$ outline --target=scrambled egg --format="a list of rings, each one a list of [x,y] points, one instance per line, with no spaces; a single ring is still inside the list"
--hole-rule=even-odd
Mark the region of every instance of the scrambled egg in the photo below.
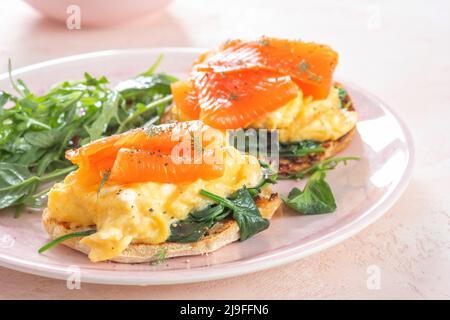
[[[225,153],[226,166],[223,177],[207,181],[200,179],[190,183],[181,184],[159,183],[150,182],[144,183],[137,183],[124,186],[105,186],[98,195],[96,191],[87,191],[78,184],[74,174],[69,175],[64,182],[56,184],[50,192],[48,204],[50,217],[60,222],[70,223],[71,227],[87,226],[96,226],[97,232],[82,239],[81,243],[90,248],[89,258],[94,262],[106,260],[120,254],[131,242],[155,244],[165,242],[170,234],[170,224],[175,221],[185,219],[191,211],[203,208],[212,202],[198,193],[203,188],[224,198],[245,185],[250,187],[257,185],[262,178],[261,168],[255,157],[240,154],[236,149],[229,147]]]
[[[256,128],[279,129],[279,134],[280,142],[292,142],[304,140],[313,140],[320,141],[335,140],[341,137],[351,130],[356,125],[357,119],[357,113],[353,111],[348,111],[341,108],[341,103],[338,89],[332,88],[328,97],[323,100],[314,100],[310,97],[304,98],[300,95],[281,108],[258,120],[251,124],[250,127]]]

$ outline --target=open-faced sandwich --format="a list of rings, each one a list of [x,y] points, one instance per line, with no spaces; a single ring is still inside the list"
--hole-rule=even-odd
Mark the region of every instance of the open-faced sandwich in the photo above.
[[[243,154],[228,144],[223,132],[206,125],[199,121],[188,121],[136,129],[94,141],[77,149],[67,152],[66,157],[73,163],[78,165],[78,169],[67,176],[63,182],[55,184],[48,196],[48,206],[43,215],[43,224],[48,233],[54,240],[39,250],[44,251],[53,245],[61,242],[70,247],[88,254],[91,261],[95,262],[107,260],[128,263],[146,262],[165,258],[208,253],[239,239],[244,240],[267,228],[271,217],[280,204],[278,195],[271,192],[267,183],[271,181],[260,162],[252,156]]]
[[[322,160],[329,158],[346,147],[352,138],[357,120],[357,114],[349,96],[343,86],[333,81],[333,74],[338,61],[338,54],[328,46],[305,42],[263,37],[256,41],[244,41],[238,40],[228,41],[219,48],[205,53],[195,62],[188,79],[172,84],[174,104],[170,112],[170,119],[180,121],[198,119],[215,128],[226,129],[251,128],[277,130],[279,135],[280,174],[288,174],[302,170]]]

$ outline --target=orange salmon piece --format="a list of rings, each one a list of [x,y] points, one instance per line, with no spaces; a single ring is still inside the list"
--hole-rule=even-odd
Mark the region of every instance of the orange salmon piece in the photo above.
[[[182,140],[184,134],[192,135],[196,132],[206,137],[212,137],[203,133],[212,129],[204,125],[199,121],[184,122],[165,124],[151,127],[146,129],[141,128],[132,130],[119,134],[96,140],[75,150],[70,150],[66,152],[66,158],[75,164],[82,165],[87,165],[93,162],[98,162],[115,156],[120,148],[132,148],[145,150],[150,149],[170,150]],[[205,138],[202,143],[208,143],[211,141]]]
[[[224,74],[211,72],[197,72],[193,74],[194,80],[194,85],[198,93],[198,97],[201,111],[199,118],[205,123],[215,128],[224,129],[231,129],[242,128],[247,126],[257,119],[272,111],[276,110],[297,96],[298,92],[298,88],[288,75],[282,75],[271,70],[261,69],[256,70],[252,69],[242,69]]]
[[[194,181],[199,178],[207,180],[217,178],[222,176],[224,171],[224,164],[209,164],[205,163],[195,164],[193,160],[189,163],[179,163],[173,160],[171,155],[162,153],[128,149],[120,149],[111,172],[109,179],[112,183],[124,184],[129,183],[150,181],[162,183],[181,183]]]
[[[183,119],[188,120],[194,120],[199,119],[200,112],[200,108],[198,102],[197,94],[193,86],[191,81],[186,80],[184,81],[178,81],[171,84],[171,89],[173,97],[173,101],[183,116]]]
[[[155,126],[145,129],[135,129],[116,135],[94,141],[75,150],[71,150],[66,153],[66,157],[74,163],[79,165],[79,169],[73,174],[83,186],[98,185],[105,174],[109,172],[114,178],[108,180],[123,183],[151,181],[166,182],[193,181],[198,178],[208,179],[218,177],[223,170],[221,166],[211,166],[205,163],[192,165],[183,163],[179,164],[171,161],[170,155],[173,148],[186,141],[195,145],[195,138],[199,137],[200,147],[207,146],[216,139],[222,139],[223,137],[220,132],[198,121],[188,121]],[[175,178],[174,173],[181,173],[183,177]],[[150,172],[143,172],[149,168]],[[156,161],[152,166],[151,161]],[[165,160],[161,165],[161,159]],[[154,174],[160,172],[159,176]],[[127,164],[128,159],[131,163]],[[157,169],[160,164],[161,168]]]
[[[237,40],[231,41],[225,44],[218,50],[202,55],[198,60],[194,68],[200,71],[206,71],[218,73],[223,72],[223,73],[245,69],[255,69],[264,68],[290,75],[302,90],[305,96],[311,95],[315,99],[325,99],[329,94],[332,84],[333,73],[338,62],[338,54],[328,46],[307,42],[263,37],[257,41],[245,41]]]

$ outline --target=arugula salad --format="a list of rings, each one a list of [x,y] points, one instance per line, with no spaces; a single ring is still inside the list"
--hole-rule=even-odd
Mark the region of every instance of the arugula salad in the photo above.
[[[84,73],[84,79],[76,81],[65,81],[56,85],[42,95],[34,94],[21,79],[14,80],[11,74],[11,63],[9,63],[10,82],[14,93],[0,91],[0,209],[13,207],[18,215],[24,207],[38,208],[41,206],[41,199],[49,190],[41,187],[46,183],[61,180],[69,173],[77,168],[64,158],[65,150],[75,148],[100,138],[145,125],[159,124],[166,107],[172,102],[170,84],[178,79],[170,75],[155,72],[161,60],[161,56],[149,69],[133,78],[121,82],[113,86],[105,76],[97,77]]]

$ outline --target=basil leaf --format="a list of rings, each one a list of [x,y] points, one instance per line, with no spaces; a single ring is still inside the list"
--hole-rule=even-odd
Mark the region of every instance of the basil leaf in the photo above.
[[[287,197],[282,196],[283,202],[289,207],[301,214],[308,215],[327,213],[334,212],[336,209],[336,203],[331,189],[329,185],[325,180],[325,172],[320,171],[313,174],[308,181],[303,191],[297,188],[293,188]]]

